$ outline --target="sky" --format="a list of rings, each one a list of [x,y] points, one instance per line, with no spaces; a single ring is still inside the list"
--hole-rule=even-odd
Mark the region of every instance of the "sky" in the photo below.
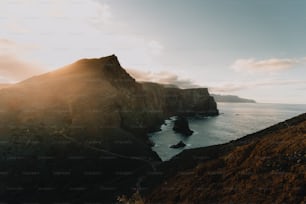
[[[289,1],[284,0],[135,0],[5,0],[0,2],[0,83],[14,83],[25,79],[31,76],[54,70],[82,58],[94,58],[116,54],[122,66],[127,69],[130,74],[140,81],[149,81],[174,84],[183,88],[202,87],[208,87],[211,93],[227,95],[234,95],[254,99],[259,102],[266,103],[283,103],[306,104],[306,1],[302,0]]]

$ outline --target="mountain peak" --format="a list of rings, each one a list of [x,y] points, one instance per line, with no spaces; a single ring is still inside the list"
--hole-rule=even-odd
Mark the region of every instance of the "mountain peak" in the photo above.
[[[70,65],[58,70],[59,72],[67,74],[78,74],[93,75],[97,77],[102,77],[110,81],[124,81],[135,82],[135,79],[131,77],[121,65],[116,55],[113,54],[108,56],[99,58],[89,58],[81,59]]]
[[[116,55],[113,54],[108,56],[97,58],[84,58],[79,60],[72,64],[73,65],[80,65],[93,66],[97,66],[101,65],[103,66],[116,65],[121,67],[120,63]]]
[[[119,61],[116,55],[109,55],[109,56],[98,58],[84,58],[77,61],[71,64],[61,68],[60,68],[52,73],[64,74],[85,73],[93,73],[95,74],[100,73],[111,72],[115,70],[119,70],[124,71],[124,70],[121,66]]]
[[[107,60],[105,59],[110,60],[117,60],[118,62],[118,59],[116,55],[115,54],[111,54],[113,55],[106,56],[99,58],[102,60]]]
[[[103,63],[104,63],[108,66],[116,65],[114,66],[122,68],[118,59],[116,55],[112,54],[114,55],[110,55],[105,57],[101,57],[99,60]]]
[[[33,77],[24,81],[25,82],[32,82],[38,79],[46,80],[48,78],[59,78],[77,76],[77,78],[84,77],[97,78],[101,78],[110,81],[114,84],[126,84],[126,82],[131,83],[135,83],[135,79],[128,74],[125,69],[121,67],[120,63],[116,55],[113,54],[108,56],[99,58],[84,58],[77,61],[73,63],[49,73]]]

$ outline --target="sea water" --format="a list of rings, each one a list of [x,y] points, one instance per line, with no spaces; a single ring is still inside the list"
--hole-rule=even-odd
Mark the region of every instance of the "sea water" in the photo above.
[[[258,131],[298,115],[306,112],[306,105],[280,104],[247,103],[218,103],[218,108],[220,112],[220,115],[215,117],[195,117],[189,118],[189,123],[190,129],[194,131],[193,135],[187,137],[177,133],[172,130],[175,117],[171,117],[170,119],[165,121],[165,125],[162,124],[161,131],[150,134],[149,137],[155,144],[152,148],[159,155],[162,160],[168,160],[185,149],[209,146],[212,145],[225,143],[239,138],[251,133]],[[170,146],[179,142],[182,141],[187,145],[183,148],[175,149],[170,148]]]

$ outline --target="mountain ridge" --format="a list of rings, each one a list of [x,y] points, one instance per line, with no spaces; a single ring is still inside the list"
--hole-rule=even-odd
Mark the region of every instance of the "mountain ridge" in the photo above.
[[[34,197],[43,200],[58,202],[57,198],[69,198],[79,197],[85,202],[90,198],[101,201],[114,202],[115,197],[122,193],[129,194],[137,184],[140,174],[154,169],[154,164],[161,161],[157,154],[151,150],[151,144],[146,133],[158,130],[165,119],[171,116],[180,114],[193,115],[197,114],[218,115],[217,105],[206,89],[190,90],[183,90],[175,88],[167,89],[157,84],[139,84],[121,66],[116,56],[112,55],[107,57],[95,59],[82,59],[76,62],[51,72],[30,78],[7,88],[0,90],[0,140],[6,141],[0,150],[0,165],[2,170],[8,172],[16,172],[16,176],[10,175],[10,179],[0,178],[0,182],[8,186],[18,184],[28,189],[28,193],[19,192],[15,198],[7,191],[0,191],[0,197],[10,200],[19,198],[25,200]],[[59,177],[54,181],[52,176],[38,176],[30,184],[28,178],[22,174],[30,169],[43,174],[52,175],[57,171],[69,172],[74,175],[62,181]],[[58,190],[58,197],[54,196],[51,192],[39,195],[33,187],[41,184],[42,179],[46,185],[55,185]],[[77,185],[84,185],[93,190],[82,193],[67,190],[67,184],[71,189]],[[94,180],[83,174],[87,171],[102,172],[101,175],[97,175]],[[6,163],[8,159],[17,155],[27,159],[15,160],[10,164]],[[39,158],[52,158],[49,160],[40,160]],[[79,160],[87,165],[80,165]]]

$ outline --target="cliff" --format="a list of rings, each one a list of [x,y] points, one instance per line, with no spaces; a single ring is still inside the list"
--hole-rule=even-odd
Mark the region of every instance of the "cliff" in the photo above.
[[[21,125],[40,124],[50,125],[59,130],[65,129],[74,137],[81,134],[89,134],[92,136],[99,136],[104,129],[117,128],[133,134],[139,139],[146,140],[146,133],[157,129],[167,117],[175,115],[188,114],[217,115],[218,111],[214,99],[210,97],[207,89],[189,89],[183,90],[176,88],[166,88],[157,84],[139,84],[122,68],[116,56],[110,56],[98,59],[82,59],[72,64],[52,72],[31,78],[22,82],[0,91],[0,107],[2,110],[0,120],[5,125],[11,124]]]
[[[237,96],[233,95],[225,95],[211,94],[214,98],[216,101],[216,102],[233,103],[256,103],[256,101],[251,99],[241,98]]]
[[[147,178],[143,184],[144,189],[149,186],[154,186],[145,197],[146,203],[306,203],[305,175],[306,167],[306,113],[285,121],[263,130],[226,144],[188,150],[184,151],[167,162],[165,162],[156,170],[160,173],[154,175],[148,174]]]
[[[2,185],[9,186],[20,186],[27,190],[21,191],[0,190],[0,197],[6,201],[17,197],[25,201],[32,197],[45,200],[57,202],[56,198],[72,198],[87,201],[91,198],[107,201],[113,201],[118,194],[131,192],[137,183],[140,174],[155,167],[154,162],[161,162],[156,153],[152,151],[146,134],[150,131],[157,130],[167,117],[183,113],[194,114],[205,114],[214,115],[218,113],[215,102],[209,95],[206,89],[191,90],[167,89],[157,84],[141,84],[136,82],[121,66],[115,55],[96,59],[83,59],[52,72],[30,78],[19,83],[0,90],[0,138],[3,143],[0,150],[0,165],[2,171],[9,172],[7,177],[0,177]],[[55,190],[42,193],[38,190],[46,186]],[[72,189],[82,186],[81,192]],[[11,160],[9,158],[22,158]],[[7,160],[13,161],[7,164]]]
[[[187,89],[171,88],[165,87],[161,85],[153,83],[142,83],[142,86],[145,93],[146,97],[145,97],[148,102],[145,109],[152,115],[156,114],[162,119],[161,121],[171,116],[179,115],[182,116],[192,116],[196,115],[209,116],[214,116],[219,114],[216,103],[213,97],[210,96],[207,88]],[[156,126],[147,125],[150,127],[150,130],[156,130]],[[157,123],[159,128],[161,123]]]

